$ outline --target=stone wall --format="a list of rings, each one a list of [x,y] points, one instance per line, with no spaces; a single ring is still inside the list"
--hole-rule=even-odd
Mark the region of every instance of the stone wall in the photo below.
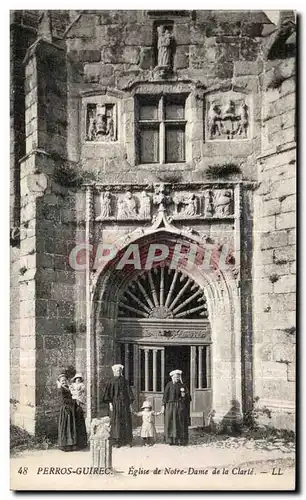
[[[295,60],[291,58],[286,60],[271,60],[266,62],[261,79],[263,98],[262,154],[257,163],[259,187],[255,194],[254,219],[254,379],[255,395],[260,398],[259,403],[272,409],[272,421],[276,426],[292,428],[295,410],[295,350],[296,328],[296,196],[295,110]]]
[[[20,169],[19,160],[25,153],[25,112],[24,69],[23,60],[28,47],[35,41],[35,35],[29,26],[20,25],[18,13],[11,13],[10,48],[10,85],[11,89],[10,110],[10,231],[10,241],[11,245],[10,264],[10,344],[11,348],[10,352],[11,358],[10,363],[11,369],[10,392],[11,414],[11,419],[14,424],[15,420],[15,413],[19,403],[19,383],[20,379],[19,366],[20,347],[19,328],[19,289],[20,263],[19,237],[20,229]]]
[[[20,405],[18,413],[18,423],[30,432],[46,432],[46,426],[50,435],[56,431],[56,390],[55,381],[60,371],[68,365],[75,365],[75,355],[77,326],[75,320],[75,305],[76,301],[75,274],[68,265],[69,250],[74,246],[76,239],[76,194],[65,185],[65,176],[61,173],[66,160],[66,85],[65,52],[60,48],[41,39],[29,49],[26,62],[25,98],[26,106],[26,155],[21,163],[21,197],[20,288]]]
[[[261,34],[270,21],[263,13],[255,12],[249,15],[230,13],[225,17],[222,12],[197,12],[193,17],[189,11],[184,15],[170,16],[148,15],[146,11],[106,12],[102,13],[85,13],[66,32],[68,70],[68,152],[70,161],[82,161],[83,168],[93,171],[100,181],[119,182],[118,163],[125,174],[125,182],[153,182],[172,171],[178,172],[185,180],[203,180],[208,165],[232,161],[242,168],[243,179],[256,179],[255,160],[260,151],[260,128],[261,102],[259,96],[259,74],[262,70]],[[189,113],[191,152],[184,165],[152,165],[148,168],[137,165],[133,138],[135,118],[133,97],[134,93],[178,92],[182,89],[192,94],[187,105]],[[252,96],[252,140],[235,144],[206,142],[204,138],[203,124],[204,116],[203,101],[211,92],[228,91],[232,89]],[[119,101],[120,126],[118,142],[111,147],[107,144],[102,148],[96,145],[84,143],[84,101],[92,101],[94,94],[110,96],[108,100]],[[157,77],[154,71],[156,55],[154,51],[156,23],[163,22],[166,18],[174,23],[173,33],[175,38],[174,71],[170,79],[171,85]],[[132,90],[136,82],[141,86],[140,90]],[[107,89],[111,89],[114,93],[107,94]]]

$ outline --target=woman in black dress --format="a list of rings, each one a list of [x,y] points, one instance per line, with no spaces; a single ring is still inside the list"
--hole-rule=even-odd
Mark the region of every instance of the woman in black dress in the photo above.
[[[134,400],[134,397],[128,381],[123,376],[123,372],[124,366],[120,364],[112,365],[113,379],[107,383],[103,396],[103,402],[108,403],[111,417],[111,434],[113,446],[118,447],[132,445],[132,404]]]
[[[172,381],[167,384],[164,391],[162,411],[165,415],[164,422],[165,436],[165,442],[171,445],[175,445],[186,446],[188,443],[188,427],[190,424],[190,405],[191,399],[187,387],[183,384],[181,379],[182,371],[180,370],[173,370],[170,374]]]
[[[60,409],[58,427],[58,445],[61,450],[66,451],[72,451],[86,447],[87,443],[87,439],[85,423],[83,411],[72,398],[68,383],[66,374],[62,373],[58,378],[57,385],[61,395],[62,401]]]

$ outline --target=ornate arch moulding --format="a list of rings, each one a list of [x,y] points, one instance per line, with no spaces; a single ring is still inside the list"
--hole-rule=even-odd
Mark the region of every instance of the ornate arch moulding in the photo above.
[[[166,233],[170,236],[175,237],[180,239],[185,242],[188,241],[192,243],[202,245],[208,242],[208,237],[200,235],[200,234],[190,228],[183,227],[179,228],[174,225],[172,220],[170,221],[162,208],[158,213],[156,218],[150,226],[136,228],[135,230],[120,237],[116,240],[116,245],[118,253],[129,245],[153,236]],[[98,284],[100,277],[108,266],[109,262],[105,262],[93,273],[91,273],[91,283],[90,287],[91,291],[91,298],[93,299],[94,294]],[[234,274],[237,264],[236,262],[235,266],[229,266],[229,275],[235,278]],[[181,270],[188,274],[189,266]]]

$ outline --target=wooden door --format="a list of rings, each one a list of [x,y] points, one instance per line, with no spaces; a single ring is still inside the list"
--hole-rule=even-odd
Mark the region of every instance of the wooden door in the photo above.
[[[162,400],[165,383],[165,354],[164,347],[138,346],[138,370],[139,378],[138,376],[139,394],[139,409],[145,400],[149,400],[152,405],[153,411],[160,412],[162,405]],[[163,425],[163,416],[160,415],[155,418],[156,425]]]
[[[211,345],[199,345],[195,346],[191,346],[190,373],[190,388],[192,400],[191,407],[191,425],[197,425],[204,426],[208,424],[208,417],[212,407],[211,369]]]

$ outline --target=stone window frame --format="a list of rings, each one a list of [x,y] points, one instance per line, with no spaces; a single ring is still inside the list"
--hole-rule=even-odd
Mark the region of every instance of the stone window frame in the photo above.
[[[190,81],[180,82],[159,82],[146,83],[135,82],[130,90],[130,98],[126,100],[125,109],[125,120],[126,124],[125,131],[125,140],[126,144],[127,158],[130,164],[135,165],[142,169],[151,169],[154,164],[154,169],[167,170],[171,171],[178,170],[183,171],[187,164],[191,164],[195,158],[200,158],[202,146],[204,138],[204,128],[203,123],[204,117],[203,113],[204,109],[203,104],[203,91],[197,88],[195,83]],[[177,163],[158,163],[140,164],[137,160],[137,145],[136,128],[137,106],[137,100],[141,96],[146,96],[148,95],[168,95],[175,96],[186,95],[185,112],[186,127],[185,130],[185,161]]]
[[[161,94],[155,95],[154,104],[156,104],[157,113],[157,117],[145,120],[141,118],[140,111],[143,104],[140,100],[147,101],[153,96],[152,95],[140,96],[136,99],[136,127],[135,131],[136,147],[136,155],[137,165],[142,165],[147,163],[141,161],[141,155],[140,146],[137,141],[140,137],[140,131],[147,129],[152,130],[155,128],[158,132],[159,143],[158,152],[158,160],[149,164],[158,164],[185,163],[186,159],[186,126],[187,122],[186,117],[186,102],[188,95],[183,94],[179,94]],[[173,162],[167,161],[167,136],[166,132],[167,128],[173,127],[177,130],[182,128],[184,132],[184,151],[183,155],[184,159]],[[177,99],[183,104],[184,112],[183,118],[167,119],[166,112],[167,100],[171,101]]]

